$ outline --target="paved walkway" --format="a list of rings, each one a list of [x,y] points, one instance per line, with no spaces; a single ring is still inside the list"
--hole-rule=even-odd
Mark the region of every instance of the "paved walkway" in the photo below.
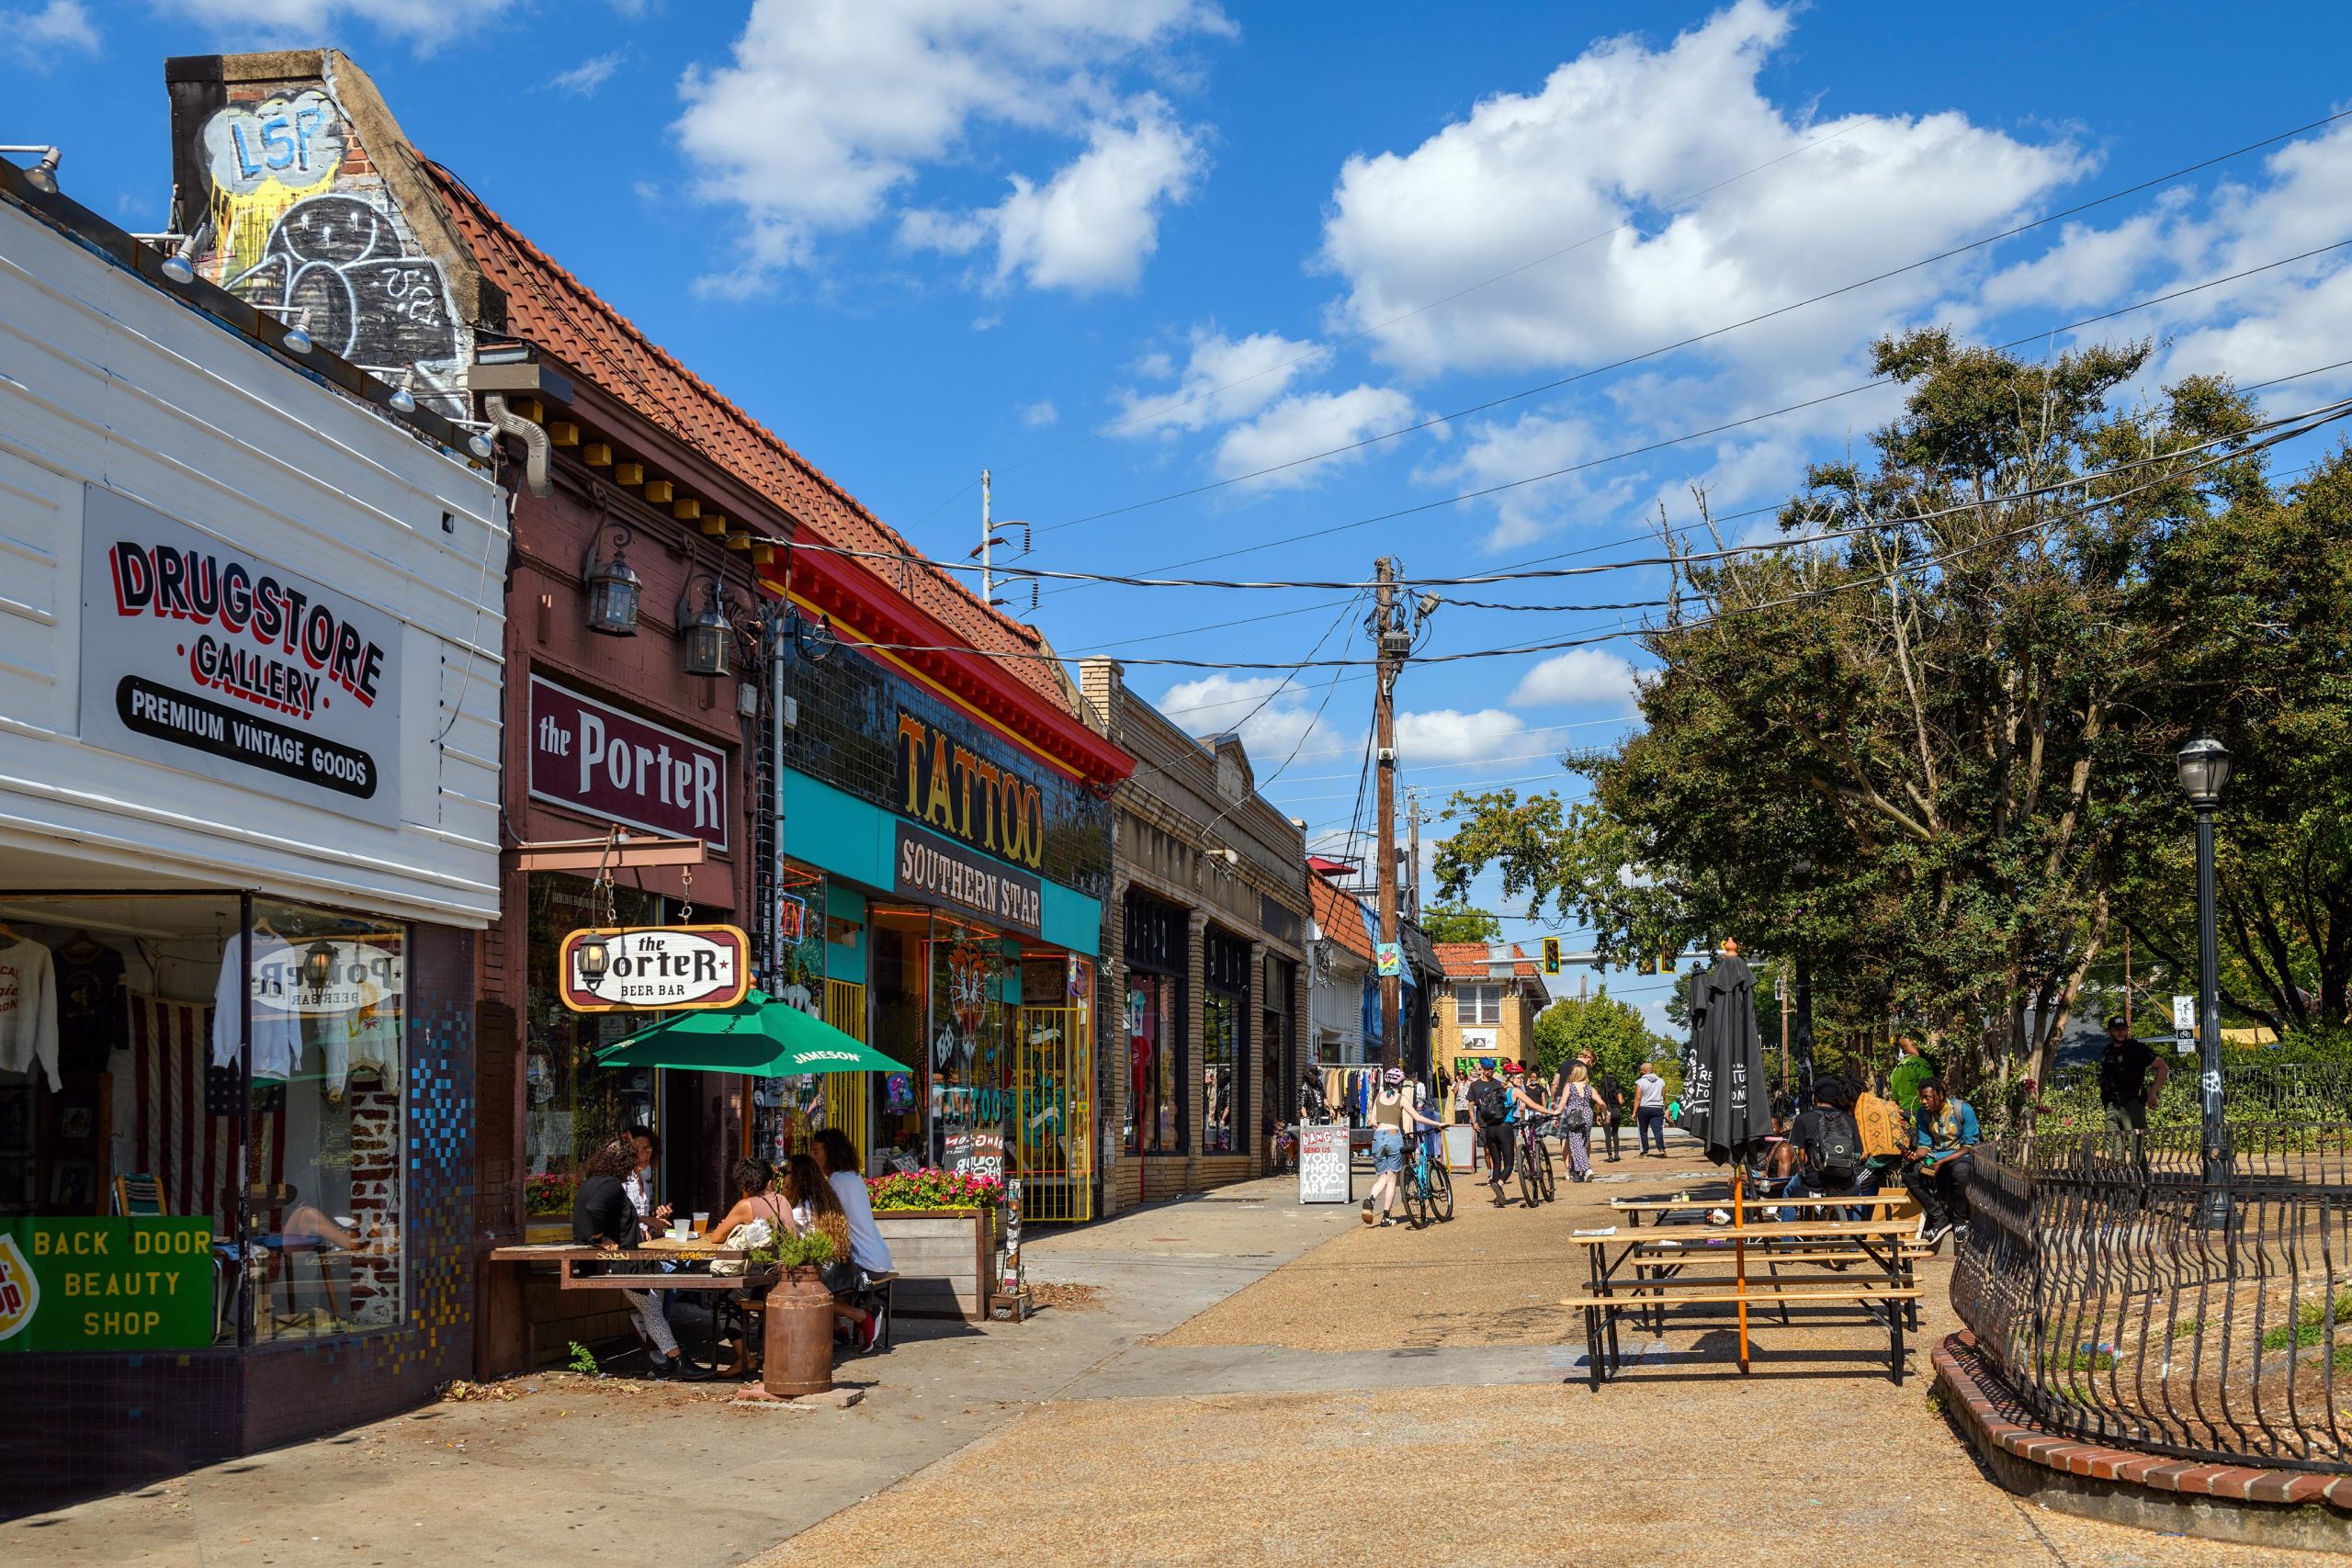
[[[1596,1395],[1582,1385],[1581,1322],[1560,1309],[1568,1230],[1603,1222],[1609,1195],[1668,1191],[1708,1174],[1682,1153],[1667,1161],[1628,1159],[1544,1210],[1494,1209],[1472,1188],[1450,1226],[1366,1230],[1349,1210],[1298,1208],[1288,1182],[1261,1182],[1030,1240],[1032,1277],[1074,1288],[1026,1325],[917,1329],[888,1356],[848,1365],[846,1381],[869,1380],[867,1402],[846,1412],[733,1409],[709,1390],[547,1376],[503,1386],[514,1398],[457,1403],[204,1472],[147,1492],[0,1527],[0,1562],[86,1564],[637,1562],[764,1565],[1356,1562],[1649,1564],[1802,1562],[2241,1568],[2339,1561],[2222,1547],[2075,1520],[2021,1505],[1985,1479],[1929,1402],[1919,1355],[1903,1389],[1883,1377],[1883,1338],[1865,1327],[1757,1327],[1758,1373],[1736,1374],[1727,1327],[1680,1320],[1624,1380]],[[1951,1327],[1940,1263],[1928,1270],[1929,1336]]]

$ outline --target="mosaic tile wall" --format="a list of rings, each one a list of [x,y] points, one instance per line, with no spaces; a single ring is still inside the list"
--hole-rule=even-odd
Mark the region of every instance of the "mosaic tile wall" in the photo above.
[[[423,1404],[450,1379],[471,1375],[475,1161],[473,940],[471,932],[423,925],[412,927],[406,1120],[402,1156],[407,1190],[407,1283],[401,1326],[390,1332],[256,1348],[146,1356],[0,1354],[0,1518],[40,1511],[96,1493],[128,1488],[239,1454],[349,1427]]]

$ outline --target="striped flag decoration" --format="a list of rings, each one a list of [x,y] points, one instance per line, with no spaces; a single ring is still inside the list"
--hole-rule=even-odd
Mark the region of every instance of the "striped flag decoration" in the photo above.
[[[135,1170],[153,1174],[161,1185],[166,1208],[175,1214],[214,1216],[219,1234],[230,1234],[238,1183],[246,1177],[273,1184],[283,1181],[285,1105],[282,1085],[254,1106],[254,1123],[257,1157],[251,1168],[240,1166],[235,1070],[209,1067],[210,1007],[134,993],[130,997],[134,1082]]]

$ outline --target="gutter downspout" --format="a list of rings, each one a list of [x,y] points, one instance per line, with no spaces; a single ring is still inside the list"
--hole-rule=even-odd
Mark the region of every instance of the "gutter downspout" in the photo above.
[[[545,499],[552,493],[549,471],[551,445],[544,428],[510,412],[503,393],[485,394],[482,404],[488,421],[496,430],[520,439],[526,450],[525,475],[526,487],[532,497]]]

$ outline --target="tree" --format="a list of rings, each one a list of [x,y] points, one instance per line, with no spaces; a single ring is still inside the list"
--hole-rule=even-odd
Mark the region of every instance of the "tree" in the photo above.
[[[1463,943],[1493,942],[1501,939],[1500,920],[1491,913],[1473,908],[1464,900],[1452,903],[1435,903],[1421,910],[1419,924],[1432,942]]]
[[[1637,1007],[1610,997],[1604,985],[1589,998],[1564,998],[1554,1002],[1536,1016],[1535,1030],[1535,1067],[1547,1080],[1587,1048],[1595,1053],[1594,1077],[1613,1075],[1622,1085],[1631,1085],[1644,1059],[1668,1063],[1677,1059],[1677,1047],[1647,1028]]]
[[[2157,590],[2233,509],[2268,497],[2259,458],[2230,450],[2253,420],[2245,400],[2210,378],[2172,386],[2154,405],[2110,412],[2108,399],[2146,364],[2148,346],[2091,347],[2032,363],[1927,330],[1881,341],[1874,367],[1909,389],[1902,413],[1871,438],[1871,460],[1821,464],[1780,519],[1785,533],[1819,540],[1781,553],[1689,558],[1677,566],[1673,608],[1644,642],[1661,665],[1639,693],[1645,728],[1614,750],[1571,755],[1589,798],[1457,795],[1447,814],[1464,824],[1436,856],[1441,888],[1452,897],[1485,866],[1498,866],[1507,894],[1592,927],[1605,960],[1735,935],[1753,953],[1810,963],[1816,1024],[1864,1040],[1899,1013],[1948,1056],[2003,1068],[2052,1049],[2090,968],[2110,943],[2127,849],[2180,814],[2177,792],[2148,762],[2177,743],[2183,673],[2207,642],[2202,624]]]

